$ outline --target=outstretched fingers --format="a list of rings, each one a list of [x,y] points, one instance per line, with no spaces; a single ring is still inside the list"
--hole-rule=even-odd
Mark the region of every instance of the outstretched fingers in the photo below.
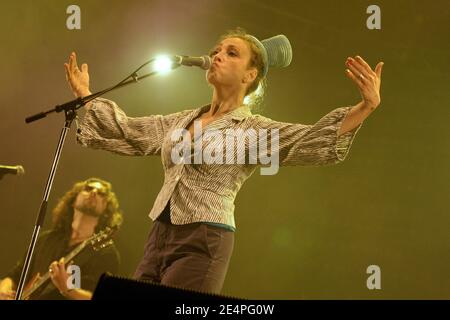
[[[349,70],[351,69],[346,69],[346,74],[358,87],[362,89],[364,84],[361,78],[360,77],[355,75],[355,71]]]
[[[74,52],[72,52],[70,56],[69,62],[70,70],[72,73],[76,73],[74,72],[79,71],[76,58],[76,53]]]
[[[381,80],[381,75],[382,69],[384,65],[384,62],[379,62],[375,68],[375,72],[378,78]]]
[[[362,67],[367,74],[370,75],[374,76],[375,74],[368,63],[361,57],[360,56],[356,56],[355,58],[355,62]]]
[[[68,68],[70,68],[68,63],[64,63],[64,67],[65,71],[66,79],[67,80],[69,81],[71,78],[70,69]]]
[[[84,73],[88,73],[88,65],[85,63],[81,65],[81,69],[82,67],[81,71]]]

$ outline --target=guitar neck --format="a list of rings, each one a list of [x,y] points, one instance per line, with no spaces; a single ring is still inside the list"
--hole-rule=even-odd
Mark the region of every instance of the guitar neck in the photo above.
[[[29,297],[38,289],[45,283],[50,279],[50,274],[48,270],[30,289],[25,292],[24,293],[22,299],[26,299]],[[84,241],[80,244],[77,247],[64,257],[64,262],[69,263],[86,247],[90,240],[90,239]]]

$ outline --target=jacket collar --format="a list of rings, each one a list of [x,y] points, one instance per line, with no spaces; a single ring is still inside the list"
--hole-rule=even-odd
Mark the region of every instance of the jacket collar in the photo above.
[[[231,119],[239,121],[241,121],[248,117],[252,115],[252,113],[249,106],[247,105],[243,105],[225,114],[215,121],[218,121]],[[211,105],[209,104],[204,106],[200,108],[196,109],[195,116],[196,117],[201,113],[207,112],[209,109]]]

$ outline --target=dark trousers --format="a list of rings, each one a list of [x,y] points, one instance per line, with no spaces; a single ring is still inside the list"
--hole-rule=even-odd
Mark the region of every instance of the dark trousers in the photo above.
[[[234,233],[223,228],[209,225],[204,223],[195,223],[184,225],[174,225],[170,223],[169,205],[168,204],[160,219],[156,220],[146,242],[144,255],[133,277],[139,280],[148,280],[166,285],[174,286],[201,291],[219,293],[223,285],[234,245]]]

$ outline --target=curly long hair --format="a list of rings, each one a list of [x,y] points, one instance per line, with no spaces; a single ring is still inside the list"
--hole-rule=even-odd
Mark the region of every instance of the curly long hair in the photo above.
[[[119,208],[119,203],[110,183],[101,179],[92,177],[86,180],[75,183],[72,188],[61,197],[52,212],[53,230],[62,232],[67,234],[71,232],[74,212],[73,206],[77,196],[88,184],[96,182],[102,184],[106,191],[106,195],[107,205],[103,214],[99,217],[99,221],[95,229],[96,233],[107,227],[115,227],[119,228],[123,220],[122,212]]]

